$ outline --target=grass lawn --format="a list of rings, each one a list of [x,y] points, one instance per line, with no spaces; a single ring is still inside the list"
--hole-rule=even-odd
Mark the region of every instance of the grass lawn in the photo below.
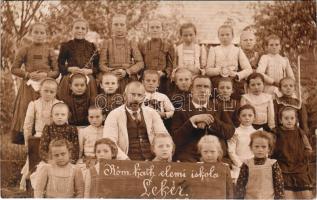
[[[9,134],[1,135],[1,159],[0,163],[1,167],[1,197],[6,198],[14,197],[18,198],[29,197],[26,192],[19,190],[19,184],[21,176],[20,171],[25,163],[26,155],[26,148],[22,145],[16,145],[11,143]]]

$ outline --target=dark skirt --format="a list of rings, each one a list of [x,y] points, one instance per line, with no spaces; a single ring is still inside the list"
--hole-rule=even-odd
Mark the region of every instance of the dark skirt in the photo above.
[[[37,92],[30,86],[26,85],[26,80],[22,80],[17,96],[15,100],[13,112],[13,117],[11,125],[11,139],[12,143],[17,144],[24,144],[23,127],[26,114],[29,103],[39,98],[39,92]]]
[[[300,191],[313,189],[313,180],[310,174],[308,167],[307,166],[307,170],[302,173],[283,173],[284,184],[284,188],[287,190],[296,191]]]
[[[58,88],[57,95],[57,96],[59,100],[64,99],[71,94],[70,89],[70,74],[67,75],[62,77]],[[96,97],[97,95],[97,87],[96,80],[92,75],[88,75],[89,79],[87,90],[87,93],[89,97]]]

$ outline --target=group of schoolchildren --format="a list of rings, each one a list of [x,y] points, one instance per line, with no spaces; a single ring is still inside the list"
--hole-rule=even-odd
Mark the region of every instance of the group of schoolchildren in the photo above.
[[[231,161],[228,185],[235,185],[226,189],[234,190],[235,195],[230,194],[227,198],[312,198],[312,178],[309,174],[308,165],[311,150],[306,108],[295,94],[296,84],[294,74],[287,58],[280,55],[281,39],[275,35],[268,36],[266,45],[267,53],[261,56],[255,49],[255,36],[250,30],[243,31],[240,37],[240,48],[233,44],[233,28],[229,25],[222,25],[218,30],[219,46],[209,48],[208,54],[204,47],[195,43],[196,29],[192,23],[185,23],[180,28],[181,43],[175,47],[161,36],[163,30],[162,23],[158,20],[151,20],[147,26],[151,39],[146,42],[139,44],[129,41],[126,36],[126,17],[122,15],[114,15],[112,22],[112,37],[104,42],[99,52],[94,44],[84,39],[88,29],[87,21],[81,19],[75,20],[72,28],[74,39],[61,44],[58,58],[45,42],[47,33],[45,24],[37,23],[32,25],[29,33],[33,43],[18,50],[11,73],[23,79],[16,99],[12,126],[13,140],[23,130],[26,145],[30,150],[29,138],[40,137],[40,144],[36,147],[41,161],[35,172],[29,168],[30,154],[22,171],[21,187],[25,188],[31,172],[32,187],[34,188],[34,197],[94,197],[99,169],[99,159],[116,159],[118,148],[116,143],[104,136],[103,123],[110,111],[125,103],[123,95],[126,84],[133,80],[141,80],[146,91],[144,105],[152,107],[158,112],[168,129],[173,120],[174,112],[181,112],[183,105],[190,100],[191,81],[197,76],[204,75],[209,77],[216,92],[212,97],[215,101],[215,111],[223,112],[232,126],[236,127],[233,137],[226,141]],[[197,146],[202,162],[211,163],[221,162],[224,153],[218,138],[212,135],[205,135],[199,141]],[[175,147],[172,136],[157,133],[151,143],[151,149],[155,155],[154,161],[161,161],[171,162]],[[56,80],[60,73],[62,77],[59,84]]]

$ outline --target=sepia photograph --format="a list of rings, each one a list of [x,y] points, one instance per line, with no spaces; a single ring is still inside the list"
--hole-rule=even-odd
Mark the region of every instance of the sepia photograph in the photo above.
[[[317,81],[317,20],[315,0],[296,1],[182,1],[144,0],[61,0],[17,1],[1,0],[0,134],[0,190],[1,198],[73,198],[136,199],[316,199]]]

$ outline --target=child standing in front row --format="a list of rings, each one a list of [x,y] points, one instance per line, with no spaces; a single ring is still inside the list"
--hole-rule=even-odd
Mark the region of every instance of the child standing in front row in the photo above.
[[[79,154],[79,159],[77,163],[81,163],[83,162],[85,163],[87,168],[94,165],[95,159],[94,145],[97,140],[102,138],[103,132],[103,127],[102,123],[104,119],[101,109],[91,105],[88,111],[88,120],[91,124],[89,126],[82,129],[79,129],[79,145],[80,149]]]
[[[303,130],[297,127],[297,112],[295,108],[289,107],[283,107],[280,112],[280,119],[282,126],[276,127],[276,147],[272,156],[271,157],[276,159],[281,167],[283,175],[284,180],[285,194],[285,199],[312,199],[313,195],[312,194],[313,185],[312,183],[313,179],[310,175],[309,171],[309,159],[312,149],[306,136]]]
[[[40,98],[34,101],[30,102],[26,113],[26,117],[24,123],[24,129],[23,127],[24,132],[25,144],[28,150],[28,154],[26,163],[23,168],[21,172],[23,175],[21,180],[20,189],[26,189],[25,181],[29,172],[34,170],[32,165],[30,170],[29,165],[30,165],[29,160],[29,156],[33,160],[39,160],[38,143],[43,131],[44,125],[50,125],[52,121],[51,116],[51,110],[53,105],[59,102],[55,97],[56,97],[57,90],[58,84],[55,79],[51,78],[46,78],[41,82],[40,87]]]
[[[22,47],[18,51],[16,55],[15,60],[11,69],[11,73],[23,79],[18,92],[15,102],[13,113],[11,128],[11,139],[13,143],[18,144],[23,144],[22,130],[24,123],[26,112],[29,104],[32,100],[36,100],[39,96],[38,94],[40,83],[45,77],[57,78],[59,74],[58,70],[56,57],[53,49],[48,46],[45,42],[47,33],[45,24],[41,23],[36,23],[31,26],[29,33],[32,39],[32,44]],[[21,68],[24,63],[25,67],[25,71]]]
[[[84,197],[87,198],[101,198],[97,196],[97,181],[100,168],[100,163],[101,159],[109,160],[113,160],[116,159],[118,153],[118,149],[115,143],[111,140],[107,138],[104,138],[97,140],[94,146],[94,152],[97,160],[97,164],[96,164],[90,168],[86,174],[85,178],[85,182]]]
[[[244,161],[253,157],[253,153],[249,147],[251,137],[250,137],[252,133],[256,132],[256,130],[252,125],[253,122],[255,118],[256,113],[254,107],[248,104],[245,105],[240,107],[237,112],[237,115],[239,119],[240,123],[239,127],[235,129],[235,132],[233,136],[228,142],[228,153],[230,158],[233,162],[235,164],[231,167],[233,168],[231,172],[232,177],[234,180],[235,183],[239,175],[240,168],[242,164]]]
[[[206,65],[206,59],[207,55],[206,50],[204,47],[200,47],[199,44],[195,44],[195,38],[197,33],[195,25],[191,23],[186,23],[181,25],[180,30],[180,34],[182,41],[182,43],[176,47],[176,55],[173,73],[177,68],[185,68],[191,71],[192,75],[195,76],[202,74]]]
[[[294,79],[295,81],[295,77],[294,74],[287,57],[283,57],[280,55],[281,47],[281,42],[280,38],[276,35],[270,35],[267,39],[267,48],[268,54],[263,55],[260,59],[256,72],[261,73],[264,77],[265,83],[267,84],[265,88],[265,92],[273,95],[276,94],[280,95],[278,91],[279,84],[281,79],[285,77],[289,77]]]
[[[211,77],[212,83],[216,88],[218,85],[219,78],[224,77],[230,77],[234,82],[235,89],[239,96],[245,93],[244,88],[244,79],[252,73],[252,69],[247,57],[244,53],[240,48],[234,46],[232,42],[234,35],[233,27],[229,25],[221,25],[218,30],[218,37],[220,41],[220,45],[216,47],[211,47],[209,51],[206,69],[206,74]]]
[[[71,153],[70,158],[71,163],[75,164],[78,159],[79,155],[79,148],[78,131],[76,126],[68,125],[69,111],[68,106],[64,103],[60,102],[53,105],[51,112],[52,119],[53,123],[50,125],[45,125],[42,136],[41,135],[39,151],[41,159],[46,162],[49,162],[50,159],[49,154],[49,146],[50,142],[54,139],[66,139],[71,143],[72,147],[70,153]]]
[[[273,150],[274,146],[274,140],[273,136],[269,133],[264,131],[257,131],[251,135],[250,148],[254,155],[254,158],[249,159],[244,162],[241,167],[240,173],[237,181],[235,198],[242,199],[284,199],[284,188],[282,172],[277,161],[273,159],[267,158]]]
[[[175,145],[171,136],[166,134],[161,133],[157,133],[159,134],[156,134],[152,142],[151,148],[152,148],[153,153],[155,154],[155,158],[151,161],[168,162],[172,162],[172,157],[174,153],[175,149]]]
[[[204,135],[199,141],[197,145],[198,151],[200,153],[201,157],[201,162],[206,163],[210,163],[218,166],[220,170],[224,168],[226,175],[225,174],[226,186],[226,199],[231,199],[233,196],[233,192],[232,181],[230,173],[229,165],[222,162],[221,162],[223,154],[223,151],[219,140],[216,136],[210,135]]]
[[[262,74],[257,73],[253,73],[248,77],[247,82],[249,93],[243,95],[241,99],[241,106],[246,104],[250,104],[251,105],[255,108],[256,112],[255,120],[254,121],[253,125],[255,129],[263,128],[264,130],[269,132],[275,127],[274,108],[272,97],[272,96],[263,92],[264,88],[264,78]]]
[[[37,181],[35,186],[34,195],[35,198],[44,198],[42,197],[51,198],[72,198],[76,197],[79,198],[83,198],[84,194],[84,183],[82,174],[81,169],[70,163],[70,154],[71,144],[67,140],[63,139],[55,139],[50,142],[49,147],[49,152],[52,162],[44,165],[39,169],[38,174]]]

